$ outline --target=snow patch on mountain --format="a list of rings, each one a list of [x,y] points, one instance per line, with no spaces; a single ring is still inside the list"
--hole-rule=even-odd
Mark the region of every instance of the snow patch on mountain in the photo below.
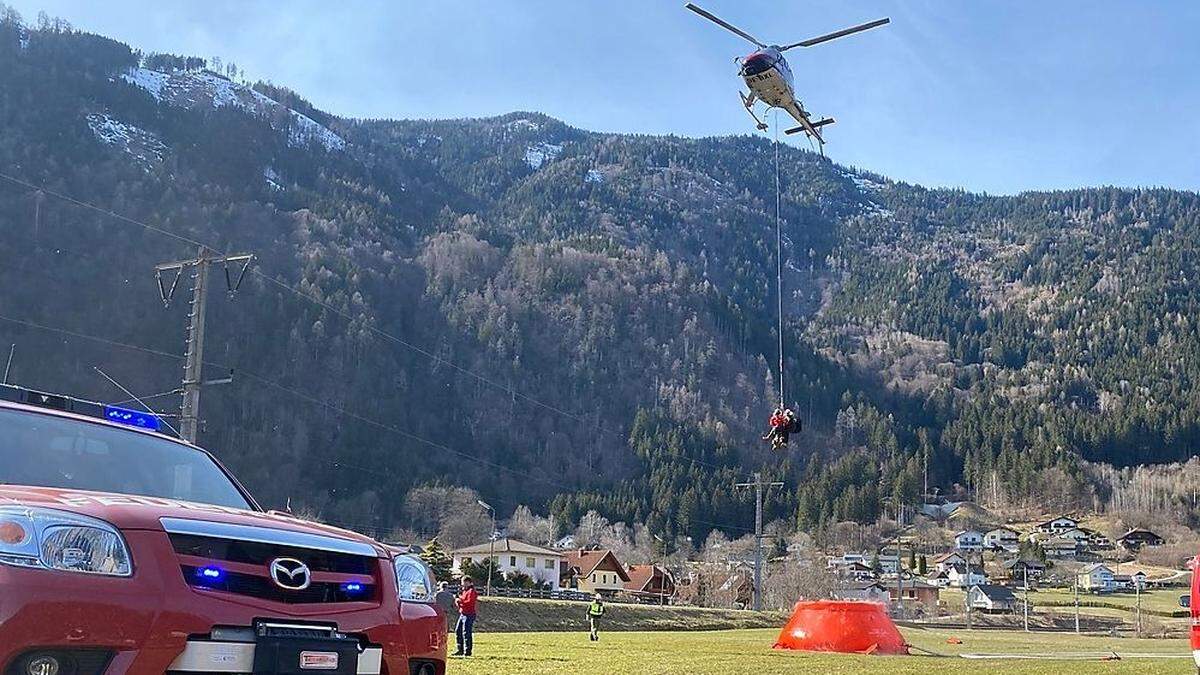
[[[563,149],[562,145],[544,142],[527,147],[524,158],[526,163],[531,169],[536,170],[540,169],[545,162],[554,160],[560,155]]]
[[[867,177],[861,176],[853,172],[845,170],[840,170],[842,176],[854,183],[859,190],[866,193],[877,193],[886,190],[888,186],[885,184]]]
[[[281,177],[273,167],[268,166],[264,169],[263,174],[268,186],[275,191],[282,191],[285,189],[280,182],[282,180]]]
[[[522,118],[511,121],[504,126],[509,129],[535,131],[541,128],[541,124],[528,119]]]
[[[864,215],[873,215],[885,218],[891,218],[894,213],[873,199],[889,187],[885,184],[867,177],[861,176],[850,171],[843,170],[839,173],[854,184],[863,198],[859,203]]]
[[[605,177],[603,173],[596,169],[589,169],[585,177],[585,182],[590,183],[603,183]]]
[[[343,150],[346,142],[335,133],[312,119],[279,103],[255,90],[208,71],[184,71],[165,73],[144,68],[132,68],[121,75],[121,79],[148,92],[159,102],[174,106],[192,108],[209,106],[215,108],[236,107],[266,119],[275,126],[279,110],[287,111],[288,142],[295,148],[315,142],[331,150]]]
[[[147,171],[155,165],[161,163],[168,148],[152,133],[129,124],[124,123],[106,114],[95,113],[87,115],[86,119],[89,126],[98,139],[103,143],[121,150],[132,156]]]
[[[20,28],[19,43],[19,49],[24,50],[28,48],[30,40],[29,33],[28,29]]]

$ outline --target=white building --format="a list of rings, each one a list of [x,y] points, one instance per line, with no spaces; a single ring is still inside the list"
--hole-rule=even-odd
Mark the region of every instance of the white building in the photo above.
[[[969,588],[976,585],[988,585],[988,579],[982,567],[972,566],[963,565],[951,567],[946,573],[950,586],[962,588]]]
[[[973,552],[977,552],[981,551],[983,547],[984,537],[983,533],[973,530],[966,530],[956,533],[954,536],[955,548],[960,551]]]
[[[503,573],[519,572],[527,575],[539,583],[548,584],[551,589],[560,589],[560,567],[564,557],[560,551],[545,548],[508,538],[496,540],[494,547],[494,552],[497,570]],[[476,564],[482,564],[488,557],[492,550],[491,541],[451,551],[453,568],[456,573],[460,573],[460,565],[464,560]]]
[[[999,613],[1013,611],[1017,604],[1017,600],[1012,590],[1006,587],[995,585],[978,585],[970,588],[967,594],[967,601],[972,609],[992,613]]]
[[[1077,573],[1077,581],[1080,588],[1095,593],[1108,593],[1115,589],[1114,572],[1104,564],[1096,563],[1084,567]]]
[[[1079,520],[1066,516],[1062,516],[1040,523],[1036,526],[1036,530],[1041,533],[1057,535],[1063,532],[1077,528],[1079,524]]]
[[[834,598],[841,600],[854,600],[881,603],[887,604],[890,600],[890,594],[878,582],[868,581],[866,582],[853,582],[844,584],[833,590],[832,594]]]
[[[1079,528],[1074,528],[1061,532],[1058,536],[1066,539],[1070,539],[1078,543],[1081,549],[1086,547],[1091,543],[1092,537],[1092,532]]]
[[[1011,551],[1015,551],[1019,549],[1019,534],[1016,530],[1006,527],[1000,527],[988,531],[984,535],[983,543],[985,548],[993,550],[1000,549]]]

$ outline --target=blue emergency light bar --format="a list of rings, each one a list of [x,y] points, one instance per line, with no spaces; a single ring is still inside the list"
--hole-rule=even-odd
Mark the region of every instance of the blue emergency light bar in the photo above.
[[[160,430],[161,420],[156,416],[150,413],[128,409],[110,405],[106,405],[104,411],[104,417],[110,421],[129,426],[156,431]]]

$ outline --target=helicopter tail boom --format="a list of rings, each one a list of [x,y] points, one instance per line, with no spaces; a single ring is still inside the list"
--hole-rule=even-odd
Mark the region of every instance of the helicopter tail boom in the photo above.
[[[832,124],[836,121],[832,118],[825,118],[811,123],[811,126],[814,130],[827,125]],[[805,125],[800,125],[795,127],[785,130],[785,134],[790,135],[801,132],[807,132]]]

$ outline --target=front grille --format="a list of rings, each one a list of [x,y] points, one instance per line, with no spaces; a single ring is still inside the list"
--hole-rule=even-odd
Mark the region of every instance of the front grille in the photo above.
[[[209,580],[200,576],[198,572],[200,568],[188,565],[181,565],[181,570],[191,586],[200,589],[225,592],[261,598],[288,604],[303,604],[353,602],[368,600],[372,598],[373,586],[365,583],[360,584],[361,590],[355,593],[350,593],[344,589],[342,583],[315,582],[303,590],[288,590],[276,586],[268,577],[234,572],[225,572],[220,580]]]
[[[376,599],[378,563],[376,558],[346,553],[276,544],[185,534],[170,534],[170,539],[176,554],[181,557],[180,568],[186,582],[195,589],[235,594],[288,604],[322,604],[372,601]],[[277,558],[292,558],[303,562],[314,576],[322,576],[303,590],[281,589],[270,577],[270,563]],[[211,567],[221,570],[216,578],[206,576],[201,572]]]
[[[276,558],[285,557],[302,560],[313,572],[331,572],[356,575],[370,575],[373,571],[375,559],[357,555],[272,544],[183,534],[171,534],[170,538],[174,549],[177,554],[223,561],[265,566]]]

